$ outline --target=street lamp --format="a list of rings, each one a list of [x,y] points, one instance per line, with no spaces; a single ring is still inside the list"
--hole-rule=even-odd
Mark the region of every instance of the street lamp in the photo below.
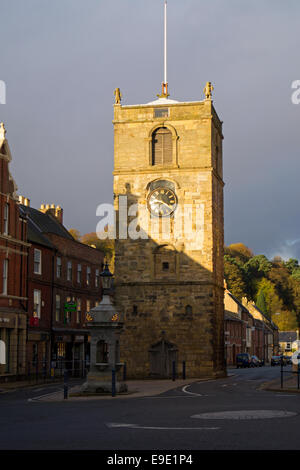
[[[101,280],[102,278],[103,295],[109,295],[111,289],[113,278],[113,274],[110,272],[107,261],[106,263],[105,261],[105,266],[103,271],[100,274]]]

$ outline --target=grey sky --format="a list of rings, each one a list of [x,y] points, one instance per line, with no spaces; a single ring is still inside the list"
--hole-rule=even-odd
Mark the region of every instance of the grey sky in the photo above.
[[[5,122],[13,159],[12,170],[21,194],[30,198],[33,207],[39,207],[41,203],[54,203],[63,206],[66,226],[78,228],[82,233],[94,231],[97,223],[95,212],[97,204],[112,201],[113,136],[112,119],[113,89],[120,86],[126,105],[152,101],[160,90],[163,72],[163,0],[0,0],[0,31],[1,51],[0,78],[7,84],[7,105],[0,105],[0,120]],[[299,140],[300,107],[291,103],[291,83],[300,77],[299,58],[300,0],[209,0],[168,0],[168,76],[171,98],[184,101],[203,99],[202,90],[207,79],[213,82],[215,107],[224,124],[225,243],[244,242],[257,253],[300,257],[300,232],[299,177],[300,173]]]

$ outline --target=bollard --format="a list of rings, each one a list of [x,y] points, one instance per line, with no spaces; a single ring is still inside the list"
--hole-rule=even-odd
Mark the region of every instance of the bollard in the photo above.
[[[184,381],[186,378],[186,363],[187,362],[183,361],[182,366],[182,377]]]
[[[28,374],[29,382],[31,382],[31,373],[30,366],[30,362],[28,362]]]
[[[116,374],[115,369],[112,369],[112,397],[115,397],[116,393]]]
[[[283,359],[281,359],[281,388],[283,388]]]
[[[125,361],[123,368],[123,379],[124,383],[126,381],[127,367],[126,363]]]
[[[66,369],[64,372],[64,399],[68,399],[68,372]]]
[[[176,363],[174,360],[172,363],[172,380],[175,381],[176,377]]]

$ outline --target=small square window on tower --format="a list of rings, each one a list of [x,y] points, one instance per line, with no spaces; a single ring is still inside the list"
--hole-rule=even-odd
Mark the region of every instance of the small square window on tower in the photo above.
[[[164,117],[169,117],[169,108],[158,108],[154,109],[154,117],[159,117],[157,118]]]
[[[168,271],[169,269],[169,263],[168,262],[164,262],[163,261],[162,266],[163,271]]]

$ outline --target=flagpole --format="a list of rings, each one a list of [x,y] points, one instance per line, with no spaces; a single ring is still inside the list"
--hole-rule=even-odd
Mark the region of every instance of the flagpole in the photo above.
[[[164,5],[164,83],[166,86],[167,82],[167,0],[165,0]]]

